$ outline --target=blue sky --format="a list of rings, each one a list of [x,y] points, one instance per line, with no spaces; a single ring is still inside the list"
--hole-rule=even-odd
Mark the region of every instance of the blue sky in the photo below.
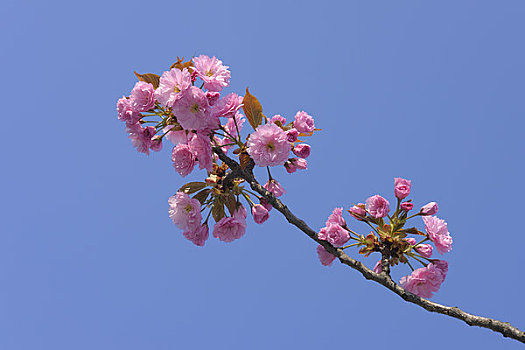
[[[116,116],[115,101],[130,90],[136,81],[132,71],[162,73],[178,56],[215,55],[232,68],[231,91],[242,94],[247,86],[260,99],[266,115],[281,114],[291,119],[299,108],[315,116],[320,132],[310,139],[309,171],[289,175],[282,171],[275,172],[288,191],[282,201],[317,230],[335,206],[347,207],[377,193],[393,201],[393,177],[410,178],[416,207],[436,200],[454,238],[453,251],[444,257],[451,263],[447,280],[433,300],[525,327],[522,266],[524,231],[521,221],[525,192],[524,139],[525,47],[523,43],[525,4],[521,1],[395,1],[319,1],[218,2],[134,1],[47,2],[3,0],[0,27],[2,78],[0,94],[4,107],[3,157],[1,211],[4,225],[0,235],[0,349],[175,349],[184,348],[251,349],[286,348],[317,349],[335,346],[408,347],[442,348],[517,349],[520,344],[487,330],[473,328],[448,317],[427,313],[341,265],[325,268],[317,260],[314,243],[275,212],[264,226],[250,222],[246,236],[230,245],[211,239],[204,248],[194,247],[168,219],[167,200],[185,181],[171,167],[169,147],[148,157],[135,152]],[[409,272],[403,265],[392,272],[396,279]],[[353,222],[352,228],[366,234],[365,227]],[[193,174],[188,180],[203,178],[203,172]],[[373,267],[377,257],[364,260]]]

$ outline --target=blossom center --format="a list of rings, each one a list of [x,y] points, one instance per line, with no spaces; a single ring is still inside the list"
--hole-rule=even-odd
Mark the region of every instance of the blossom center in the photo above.
[[[210,70],[209,69],[206,73],[206,76],[210,77],[213,76],[213,72]]]
[[[180,93],[181,91],[178,86],[175,86],[173,90],[175,93]]]
[[[192,211],[193,207],[189,204],[188,205],[187,204],[185,208],[184,208],[187,213],[188,211],[188,213]]]
[[[271,142],[270,141],[267,145],[267,149],[270,151],[273,151],[275,148],[274,144]]]
[[[191,106],[191,110],[194,114],[195,113],[199,112],[199,105],[196,103]]]

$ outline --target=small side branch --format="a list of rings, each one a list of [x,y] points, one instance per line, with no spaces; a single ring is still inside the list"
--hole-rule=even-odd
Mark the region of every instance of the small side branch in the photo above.
[[[236,177],[242,178],[250,184],[251,188],[262,196],[277,210],[283,214],[287,221],[301,230],[308,236],[321,245],[329,252],[338,258],[340,262],[356,270],[362,274],[364,278],[377,282],[392,291],[406,301],[417,305],[428,311],[443,314],[463,321],[471,326],[476,326],[486,328],[499,333],[506,337],[525,343],[525,332],[521,331],[509,323],[468,313],[456,307],[445,306],[428,300],[415,295],[407,291],[394,282],[388,273],[377,274],[360,262],[348,256],[342,249],[334,247],[326,241],[317,239],[317,232],[312,229],[302,220],[297,217],[277,198],[258,183],[253,174],[253,161],[244,169],[234,160],[225,155],[220,148],[214,148],[213,150],[223,162],[227,164]]]

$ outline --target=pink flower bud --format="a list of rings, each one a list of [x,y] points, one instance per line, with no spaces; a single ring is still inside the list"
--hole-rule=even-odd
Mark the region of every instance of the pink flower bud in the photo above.
[[[268,211],[263,205],[259,204],[255,204],[252,208],[252,213],[254,221],[258,224],[261,224],[265,222],[269,217],[269,213]]]
[[[297,141],[299,132],[294,128],[290,129],[285,132],[287,139],[288,142],[293,142]]]
[[[157,152],[161,151],[163,146],[162,141],[163,140],[159,137],[161,136],[154,136],[151,141],[150,149],[156,152]]]
[[[271,192],[277,197],[279,197],[286,193],[285,189],[275,180],[273,179],[271,180],[269,180],[263,187],[267,190]]]
[[[311,149],[311,147],[307,144],[299,144],[294,147],[293,152],[295,155],[301,158],[306,158],[310,155]]]
[[[423,215],[433,215],[437,213],[438,211],[438,206],[436,202],[430,202],[421,208],[420,213]]]
[[[265,207],[268,212],[272,210],[271,209],[274,207],[269,203],[268,203],[265,199],[261,197],[259,200],[261,205]]]
[[[293,173],[297,171],[297,167],[295,166],[293,162],[289,161],[287,161],[286,163],[285,161],[284,167],[285,167],[287,172],[289,173]]]
[[[297,169],[304,170],[308,169],[307,168],[307,163],[306,159],[298,158],[294,158],[290,160],[294,165]]]
[[[416,244],[416,239],[411,237],[407,238],[405,238],[405,242],[406,240],[409,244],[414,245]]]
[[[355,218],[359,220],[363,220],[366,215],[365,206],[363,203],[359,203],[358,205],[355,205],[348,210],[349,213]]]
[[[407,211],[407,212],[411,210],[412,208],[413,210],[413,203],[409,202],[402,202],[400,206],[401,210]]]
[[[418,246],[413,249],[422,256],[428,258],[430,258],[431,257],[433,252],[433,248],[431,245],[427,244],[419,244]]]
[[[395,196],[400,199],[404,199],[405,198],[410,194],[411,186],[411,182],[412,181],[401,178],[395,178]]]

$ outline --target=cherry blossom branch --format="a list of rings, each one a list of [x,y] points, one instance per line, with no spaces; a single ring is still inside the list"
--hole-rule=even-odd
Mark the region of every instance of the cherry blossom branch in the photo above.
[[[318,239],[317,232],[310,228],[307,224],[292,213],[280,200],[258,183],[254,176],[252,171],[254,166],[253,160],[250,159],[247,165],[243,168],[235,161],[224,154],[220,148],[214,146],[213,150],[219,157],[231,170],[234,177],[241,178],[248,182],[251,188],[265,198],[273,207],[284,215],[288,222],[297,227],[312,239],[324,247],[327,251],[335,256],[344,264],[356,270],[362,274],[364,278],[375,281],[392,291],[406,301],[420,306],[428,311],[438,313],[462,320],[470,326],[476,326],[486,328],[502,334],[505,337],[511,338],[523,343],[525,343],[525,332],[521,331],[509,323],[468,313],[456,307],[445,306],[420,297],[407,291],[394,282],[385,268],[380,274],[374,272],[370,269],[360,262],[350,257],[340,248],[336,248],[326,241]],[[387,261],[381,265],[387,266]]]

